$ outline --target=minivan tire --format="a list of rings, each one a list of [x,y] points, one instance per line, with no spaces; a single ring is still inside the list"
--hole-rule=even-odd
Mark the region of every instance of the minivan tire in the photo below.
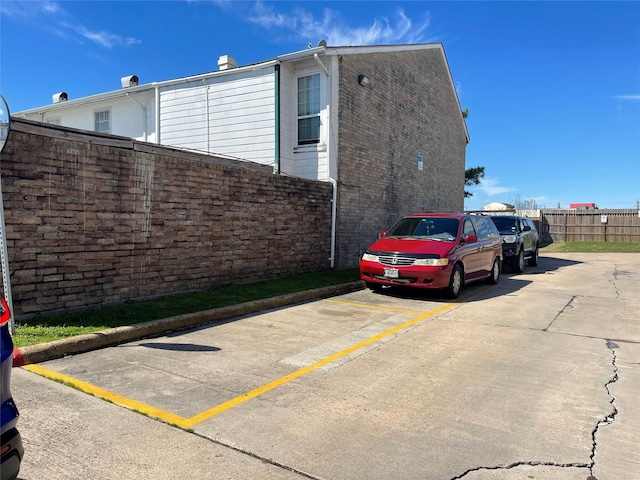
[[[501,269],[500,261],[499,258],[495,258],[493,266],[491,271],[489,277],[487,277],[486,281],[488,284],[492,284],[494,285],[498,283]]]
[[[449,285],[446,290],[447,297],[453,299],[458,298],[464,282],[464,278],[462,269],[460,265],[456,264],[453,268],[450,279]]]

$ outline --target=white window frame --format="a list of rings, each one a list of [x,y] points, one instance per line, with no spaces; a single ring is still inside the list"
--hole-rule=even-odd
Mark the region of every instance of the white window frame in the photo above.
[[[111,128],[112,124],[111,119],[111,107],[106,107],[108,108],[103,108],[94,110],[94,131],[98,133],[107,133],[107,134],[111,133]],[[108,114],[106,120],[97,118],[104,113]],[[99,125],[105,124],[106,122],[107,128],[98,129]]]
[[[295,101],[296,115],[296,144],[298,148],[314,148],[322,143],[322,134],[323,130],[322,125],[323,97],[323,77],[320,72],[313,72],[306,74],[297,76],[295,82],[296,87],[295,92],[296,97]],[[300,89],[300,80],[309,77],[318,77],[318,108],[317,112],[305,112],[304,114],[300,114],[300,105],[299,101]],[[300,140],[300,120],[314,119],[312,118],[317,118],[319,123],[318,128],[318,134],[317,139],[307,140]]]

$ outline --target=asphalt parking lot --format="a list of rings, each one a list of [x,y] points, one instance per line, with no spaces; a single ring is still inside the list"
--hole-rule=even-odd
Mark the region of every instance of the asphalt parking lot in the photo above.
[[[24,480],[83,478],[106,479],[259,479],[577,479],[640,479],[640,254],[548,254],[522,274],[505,273],[496,287],[480,283],[467,287],[458,301],[451,302],[431,293],[413,292],[375,293],[365,290],[251,314],[200,327],[14,369],[12,389],[22,415],[19,425],[26,451],[20,478]]]

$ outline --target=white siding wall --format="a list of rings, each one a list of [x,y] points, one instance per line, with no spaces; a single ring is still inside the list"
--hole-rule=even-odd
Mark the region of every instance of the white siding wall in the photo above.
[[[280,139],[281,172],[292,175],[296,175],[294,152],[297,140],[297,93],[291,94],[291,92],[297,92],[297,85],[295,79],[295,72],[293,64],[288,63],[286,64],[281,64],[280,75]]]
[[[281,136],[282,140],[281,147],[281,156],[286,159],[285,164],[288,168],[283,172],[302,177],[321,180],[327,180],[329,173],[328,166],[327,143],[329,135],[329,118],[328,113],[329,91],[329,78],[313,58],[296,64],[292,68],[281,69]],[[320,144],[297,147],[297,79],[301,76],[311,75],[319,72],[321,76],[321,117]],[[328,68],[326,57],[324,61]]]
[[[130,98],[125,96],[101,101],[76,105],[64,103],[47,110],[45,114],[33,113],[21,116],[30,120],[47,122],[49,119],[60,118],[59,125],[90,131],[94,131],[94,113],[100,110],[109,109],[111,118],[111,134],[129,137],[142,141],[155,142],[155,102],[153,90],[143,92],[133,93]],[[140,105],[145,106],[146,111]],[[134,102],[132,98],[139,103]]]
[[[162,88],[160,92],[161,143],[170,145],[213,153],[229,155],[269,165],[274,165],[275,143],[275,85],[274,70],[272,66],[260,70],[240,72],[222,75],[202,81],[187,82]]]

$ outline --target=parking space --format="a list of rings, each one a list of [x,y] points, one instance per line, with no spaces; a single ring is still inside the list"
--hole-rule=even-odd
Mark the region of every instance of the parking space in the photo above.
[[[390,340],[395,335],[441,313],[458,304],[420,299],[397,298],[389,295],[374,296],[364,291],[234,319],[217,324],[174,333],[163,337],[141,340],[116,347],[64,358],[26,367],[29,371],[74,385],[84,391],[184,428],[191,428],[205,420],[233,407],[317,370],[326,371],[343,364]]]
[[[541,258],[538,267],[527,267],[523,274],[504,274],[498,286],[469,285],[455,303],[428,292],[396,291],[392,294],[361,291],[260,313],[171,334],[25,367],[14,379],[14,394],[19,405],[34,372],[192,432],[225,447],[304,478],[332,479],[389,478],[449,479],[460,478],[595,478],[631,479],[640,476],[639,413],[634,401],[639,393],[640,326],[637,317],[640,287],[638,254],[555,255]],[[37,433],[28,407],[23,407],[23,437],[33,446]],[[23,469],[34,478],[41,478],[30,468],[28,452]],[[244,478],[217,474],[201,478]]]

